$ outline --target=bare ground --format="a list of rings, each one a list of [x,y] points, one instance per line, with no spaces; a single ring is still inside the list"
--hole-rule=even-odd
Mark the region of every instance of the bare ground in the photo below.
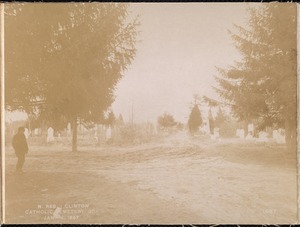
[[[26,173],[22,174],[13,173],[16,159],[11,148],[6,148],[6,223],[150,223],[155,224],[190,223],[238,223],[242,224],[261,223],[267,224],[296,223],[297,219],[297,197],[296,154],[286,150],[285,146],[280,146],[273,144],[259,144],[234,139],[215,142],[200,138],[190,138],[183,134],[172,136],[158,142],[133,146],[116,147],[112,146],[98,147],[81,147],[79,152],[75,154],[67,151],[71,148],[60,146],[36,147],[32,146],[24,167]],[[62,208],[57,217],[57,207]]]

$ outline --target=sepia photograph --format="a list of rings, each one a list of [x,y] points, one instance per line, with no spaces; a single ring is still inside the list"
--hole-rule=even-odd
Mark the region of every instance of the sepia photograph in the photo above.
[[[2,223],[9,224],[220,224],[294,224],[298,222],[297,131],[297,3],[90,3],[6,3],[1,5],[1,109],[2,127]]]

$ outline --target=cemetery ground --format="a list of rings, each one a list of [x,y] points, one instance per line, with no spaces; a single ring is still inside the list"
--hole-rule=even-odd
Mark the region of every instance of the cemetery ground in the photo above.
[[[157,223],[249,223],[296,223],[297,203],[296,154],[287,150],[284,145],[277,145],[271,142],[267,143],[259,143],[237,139],[222,139],[218,141],[212,141],[208,138],[190,137],[183,133],[165,137],[145,144],[122,146],[111,145],[95,146],[79,146],[79,153],[70,153],[70,146],[57,145],[41,146],[31,145],[24,168],[25,174],[18,174],[14,172],[16,158],[11,148],[6,147],[6,199],[6,223]]]

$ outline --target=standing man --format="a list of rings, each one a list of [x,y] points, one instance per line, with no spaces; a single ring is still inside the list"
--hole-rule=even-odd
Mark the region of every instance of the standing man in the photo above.
[[[12,144],[15,151],[16,157],[17,155],[18,161],[16,167],[16,172],[23,172],[22,168],[25,161],[25,154],[29,153],[28,152],[28,146],[25,135],[24,136],[25,128],[23,127],[19,127],[18,130],[18,132],[13,138]]]

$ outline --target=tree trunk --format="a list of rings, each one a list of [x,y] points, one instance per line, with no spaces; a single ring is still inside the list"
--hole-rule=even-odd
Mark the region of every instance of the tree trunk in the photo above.
[[[244,120],[244,126],[243,124],[244,132],[244,137],[246,138],[248,134],[248,122],[249,124],[248,120]]]
[[[46,125],[45,120],[41,120],[41,126],[40,135],[43,141],[43,143],[46,143],[47,133],[47,129]]]
[[[77,148],[77,117],[74,117],[73,121],[72,119],[72,127],[71,125],[72,129],[72,152],[76,152],[78,151]]]

